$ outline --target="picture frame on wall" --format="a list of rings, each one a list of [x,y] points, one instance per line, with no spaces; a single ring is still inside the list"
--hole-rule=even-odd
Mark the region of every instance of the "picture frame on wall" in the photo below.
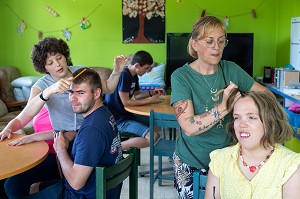
[[[144,0],[122,0],[122,18],[123,42],[124,44],[135,43],[165,43],[165,0],[152,1]]]

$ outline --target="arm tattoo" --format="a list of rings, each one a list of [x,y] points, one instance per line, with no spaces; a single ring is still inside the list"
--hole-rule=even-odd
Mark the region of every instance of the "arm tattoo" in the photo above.
[[[218,109],[218,107],[214,108],[212,110],[200,115],[200,120],[206,120],[204,119],[210,115],[212,115],[215,119],[208,125],[204,125],[200,127],[199,126],[199,131],[207,131],[205,130],[210,129],[210,126],[213,126],[219,122],[221,114]],[[195,122],[201,125],[202,123],[201,121],[197,121],[199,122]]]
[[[194,125],[195,121],[194,117],[191,117],[190,120],[189,120],[192,125],[193,123]]]
[[[210,128],[209,127],[209,126],[213,126],[218,123],[219,120],[214,120],[213,122],[208,125],[205,125],[201,127],[199,127],[199,131],[205,131]]]
[[[184,113],[188,106],[188,104],[187,100],[181,100],[179,101],[175,103],[174,102],[173,108],[174,106],[176,116],[177,118],[183,113]]]
[[[220,119],[221,114],[217,108],[216,108],[212,110],[212,114],[217,120],[221,120]]]

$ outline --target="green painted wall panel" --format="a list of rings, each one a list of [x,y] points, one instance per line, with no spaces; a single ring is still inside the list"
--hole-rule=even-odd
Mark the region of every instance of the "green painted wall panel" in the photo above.
[[[13,65],[20,68],[22,75],[35,75],[30,58],[30,53],[33,45],[38,42],[37,30],[44,31],[44,36],[54,36],[64,38],[62,30],[69,27],[72,34],[71,40],[68,43],[71,49],[72,60],[75,65],[87,65],[112,67],[113,57],[120,54],[128,55],[142,49],[150,52],[153,56],[156,62],[166,62],[166,44],[122,44],[122,1],[100,0],[66,0],[62,1],[44,0],[28,0],[24,1],[16,0],[0,0],[0,17],[3,19],[0,34],[0,65]],[[274,66],[282,66],[289,62],[289,41],[290,27],[289,29],[290,18],[294,16],[300,16],[300,6],[299,0],[259,0],[245,1],[229,0],[225,1],[221,0],[209,1],[183,0],[179,3],[175,0],[166,0],[166,32],[191,32],[192,26],[199,17],[203,9],[206,9],[206,15],[215,15],[222,19],[228,15],[230,19],[230,27],[228,32],[253,32],[255,36],[254,47],[254,76],[258,76],[263,74],[263,66],[267,65]],[[91,13],[100,3],[102,5],[89,16],[91,27],[82,31],[78,24],[74,26],[83,17]],[[17,32],[17,27],[20,21],[18,17],[11,11],[7,5],[9,5],[19,17],[33,27],[28,27],[23,35],[19,36]],[[46,11],[45,6],[49,6],[58,13],[61,17],[54,17]],[[256,20],[252,17],[251,12],[252,8],[256,8],[257,16]]]

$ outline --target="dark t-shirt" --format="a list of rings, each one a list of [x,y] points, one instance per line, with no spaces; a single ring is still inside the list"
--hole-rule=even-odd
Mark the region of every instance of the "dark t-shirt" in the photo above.
[[[132,76],[129,71],[127,66],[121,74],[120,77],[118,85],[114,92],[114,93],[105,95],[105,102],[107,106],[114,116],[117,123],[118,124],[124,121],[133,119],[133,114],[125,110],[122,102],[119,95],[119,92],[128,92],[129,94],[129,98],[132,98],[134,91],[138,91],[140,89],[139,87],[138,76],[136,75]]]
[[[93,112],[85,118],[74,141],[71,157],[75,164],[78,164],[92,167],[101,166],[109,166],[114,164],[120,161],[122,157],[122,152],[121,145],[119,137],[117,133],[117,129],[116,124],[114,118],[107,108],[108,107],[102,106]],[[95,172],[95,168],[86,182],[85,186],[78,190],[74,190],[68,183],[65,179],[65,182],[66,189],[64,194],[66,198],[87,198],[91,199],[96,197]],[[111,189],[108,194],[120,191],[119,190]],[[120,187],[115,188],[119,189]]]

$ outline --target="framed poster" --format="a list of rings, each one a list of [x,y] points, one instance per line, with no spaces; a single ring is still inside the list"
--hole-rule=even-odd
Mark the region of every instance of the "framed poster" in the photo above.
[[[132,43],[165,43],[165,0],[122,0],[122,11],[123,33],[123,43],[127,44]]]

